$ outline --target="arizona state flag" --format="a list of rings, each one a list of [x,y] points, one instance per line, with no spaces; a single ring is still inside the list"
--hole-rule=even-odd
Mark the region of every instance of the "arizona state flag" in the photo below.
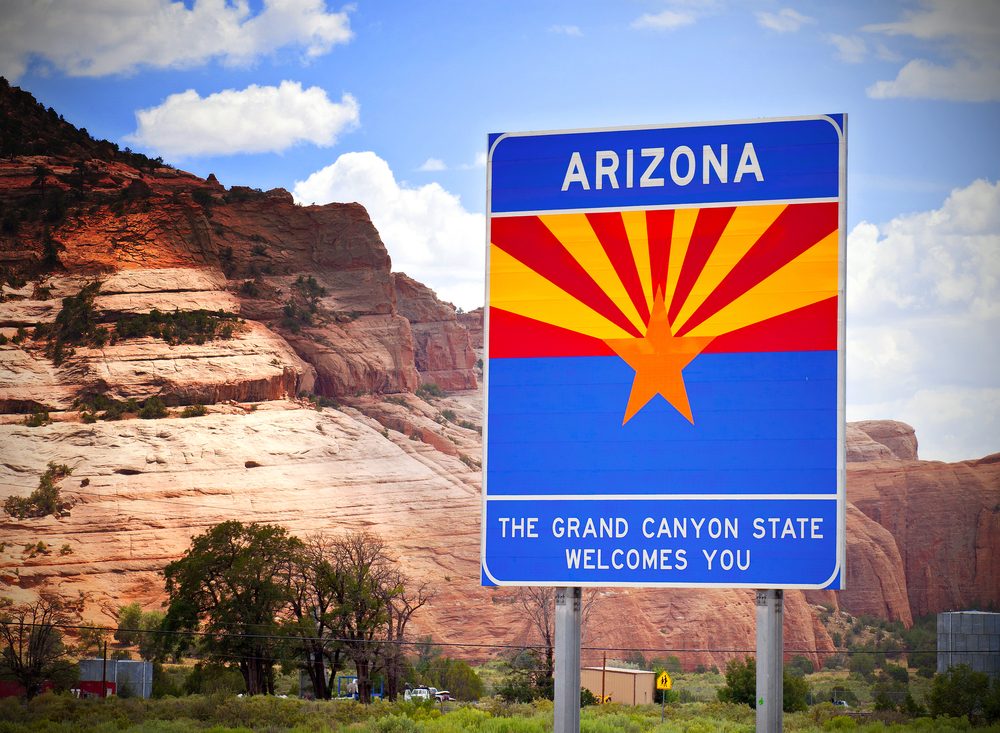
[[[827,117],[682,127],[492,136],[489,162],[489,231],[483,545],[483,583],[574,585],[655,585],[753,587],[842,587],[844,499],[842,323],[845,117]]]

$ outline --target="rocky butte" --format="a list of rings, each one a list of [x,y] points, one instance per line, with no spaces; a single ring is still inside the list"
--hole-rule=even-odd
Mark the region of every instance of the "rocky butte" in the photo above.
[[[161,569],[186,550],[192,536],[226,519],[280,523],[297,535],[369,528],[385,536],[406,575],[429,582],[437,594],[411,621],[411,633],[457,644],[532,642],[531,626],[506,591],[479,586],[481,399],[479,386],[483,312],[459,314],[424,285],[392,269],[386,249],[363,207],[354,203],[301,207],[284,190],[261,191],[199,178],[79,131],[4,81],[0,86],[0,499],[30,494],[50,461],[74,470],[59,486],[73,505],[68,515],[19,520],[0,516],[0,595],[26,599],[43,588],[86,599],[86,618],[107,624],[122,604],[136,601],[153,610],[164,600]],[[908,623],[917,615],[1000,601],[1000,454],[955,464],[920,461],[913,429],[898,422],[867,422],[848,427],[848,591],[787,592],[785,647],[833,651],[834,643],[818,616],[821,605]],[[717,650],[754,648],[753,593],[734,590],[693,591],[602,589],[587,626],[585,645],[611,649],[693,649],[684,664],[719,664],[731,655]],[[140,420],[135,413],[156,397],[166,416]],[[457,653],[479,658],[486,653],[470,646]]]

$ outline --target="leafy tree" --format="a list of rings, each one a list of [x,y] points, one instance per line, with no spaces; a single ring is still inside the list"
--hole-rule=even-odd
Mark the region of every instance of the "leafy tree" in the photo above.
[[[856,650],[849,655],[848,667],[851,673],[855,674],[864,679],[870,681],[873,679],[876,665],[876,655],[863,650]]]
[[[915,619],[912,627],[901,632],[906,648],[914,651],[909,653],[908,658],[909,665],[914,668],[919,676],[932,679],[937,669],[937,644],[936,613]]]
[[[114,635],[115,640],[124,646],[131,646],[138,642],[141,635],[140,631],[142,616],[142,610],[141,606],[137,601],[119,608],[118,617],[118,625]]]
[[[298,555],[292,578],[292,593],[289,603],[286,630],[290,637],[299,640],[297,649],[302,668],[309,676],[315,699],[330,699],[336,674],[342,669],[343,646],[339,640],[340,621],[337,593],[340,586],[339,567],[335,555],[336,547],[332,539],[320,532],[307,539]]]
[[[457,699],[470,701],[479,699],[483,695],[484,687],[482,680],[473,668],[463,661],[438,655],[424,665],[419,661],[414,671],[419,681],[424,684],[447,690]]]
[[[967,716],[971,719],[985,718],[991,703],[990,679],[985,673],[973,671],[968,665],[956,665],[943,674],[937,674],[933,679],[931,689],[927,697],[929,712],[934,718],[945,715],[955,717]],[[994,684],[993,694],[996,695],[997,685]]]
[[[543,666],[537,650],[524,650],[514,655],[503,669],[503,676],[500,683],[496,687],[496,694],[508,702],[529,702],[540,697],[551,697],[551,691],[540,686],[539,669]]]
[[[726,683],[717,693],[719,701],[745,704],[756,709],[756,659],[748,656],[743,660],[735,659],[728,661],[725,674]],[[806,709],[809,687],[804,677],[790,673],[788,669],[783,669],[783,707],[784,712],[792,712]]]
[[[66,658],[67,652],[60,627],[73,623],[75,616],[74,611],[56,597],[42,595],[33,603],[15,605],[8,599],[0,599],[0,671],[16,680],[25,690],[26,698],[31,699],[40,693],[45,682],[61,677],[65,678],[72,674],[72,666]]]
[[[726,684],[718,690],[717,695],[720,701],[744,704],[756,708],[756,663],[754,658],[748,656],[744,660],[732,659],[727,662],[725,674]]]
[[[277,654],[278,613],[287,606],[292,596],[291,581],[295,560],[303,544],[279,526],[228,521],[216,525],[194,539],[188,552],[180,559],[168,565],[164,571],[169,604],[164,626],[169,630],[203,630],[202,646],[209,659],[221,662],[237,660],[248,694],[274,693],[274,670]]]
[[[371,702],[372,677],[384,667],[383,649],[380,643],[384,638],[390,618],[392,601],[403,590],[394,584],[396,577],[386,551],[384,540],[370,532],[356,532],[335,540],[336,584],[333,594],[337,604],[337,624],[347,655],[354,664],[358,679],[358,696],[363,703]]]
[[[166,638],[161,632],[166,615],[160,611],[142,612],[140,620],[140,631],[138,643],[140,657],[146,661],[160,660],[166,656],[168,645]]]
[[[814,664],[807,658],[801,655],[794,655],[788,663],[787,667],[792,674],[800,677],[808,674],[812,674],[815,670]]]

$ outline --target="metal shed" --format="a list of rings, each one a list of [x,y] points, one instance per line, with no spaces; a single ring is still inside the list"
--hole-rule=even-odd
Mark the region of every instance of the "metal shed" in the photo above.
[[[152,691],[153,666],[151,662],[129,660],[99,659],[85,659],[79,661],[80,681],[80,689],[86,694],[102,697],[101,684],[104,680],[107,694],[115,695],[122,694],[121,689],[127,687],[131,694],[139,697],[150,698]]]
[[[633,705],[653,704],[654,700],[655,672],[625,668],[596,666],[598,667],[584,667],[581,671],[581,685],[589,690],[596,696],[603,694],[610,697],[611,702]]]

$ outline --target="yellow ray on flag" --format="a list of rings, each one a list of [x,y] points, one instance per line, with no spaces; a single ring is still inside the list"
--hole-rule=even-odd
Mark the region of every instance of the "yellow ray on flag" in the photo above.
[[[785,208],[787,204],[748,206],[737,207],[675,319],[673,324],[676,330],[680,330],[689,318],[739,262],[766,231]]]
[[[599,339],[630,338],[630,334],[531,269],[492,243],[490,249],[490,305],[513,313]]]
[[[645,211],[625,211],[621,213],[623,222],[647,305],[648,310],[652,312],[653,304],[652,280],[646,217]]]
[[[689,332],[689,336],[718,336],[818,302],[837,295],[838,281],[838,232],[834,231],[787,264]]]
[[[645,324],[637,311],[608,256],[585,215],[581,214],[563,214],[559,215],[539,215],[539,219],[552,233],[636,328],[641,332],[645,329]]]
[[[698,215],[700,209],[676,209],[674,215],[670,248],[665,296],[664,301],[668,308],[673,299],[682,265],[684,261]]]

